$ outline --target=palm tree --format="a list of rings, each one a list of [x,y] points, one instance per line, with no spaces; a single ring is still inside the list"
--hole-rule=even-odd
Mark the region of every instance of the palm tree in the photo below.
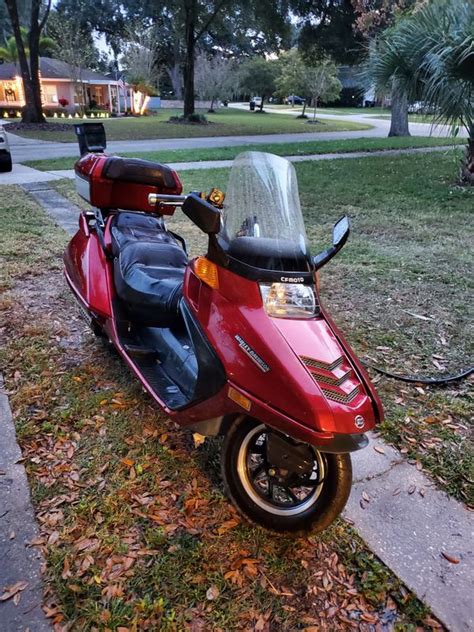
[[[462,126],[468,130],[468,140],[466,156],[461,169],[462,181],[474,184],[474,3],[463,0],[434,0],[424,4],[410,16],[400,21],[380,38],[371,55],[368,66],[368,73],[379,88],[388,88],[395,84],[405,92],[410,100],[420,99],[435,108],[435,122],[451,125],[453,130]]]
[[[18,54],[18,48],[14,36],[10,36],[6,41],[5,46],[0,48],[0,58],[5,62],[11,62],[16,65],[19,61]],[[40,37],[39,44],[40,52],[44,52],[54,47],[55,43],[54,40],[48,37]],[[25,46],[25,50],[27,55],[29,54],[28,43],[28,30],[22,26],[21,29],[22,39]]]

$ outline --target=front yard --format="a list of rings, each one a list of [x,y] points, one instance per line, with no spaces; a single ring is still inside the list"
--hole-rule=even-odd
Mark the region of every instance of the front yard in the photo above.
[[[208,114],[203,111],[209,121],[209,125],[186,125],[168,122],[170,116],[181,115],[181,110],[166,109],[160,111],[155,115],[140,117],[125,117],[113,119],[88,119],[89,122],[97,121],[104,124],[108,140],[141,140],[150,139],[253,135],[315,132],[348,131],[370,129],[371,125],[338,120],[324,120],[313,126],[304,121],[295,119],[284,114],[268,113],[261,114],[222,108],[215,114]],[[71,124],[71,130],[59,131],[43,129],[14,131],[18,135],[30,138],[61,142],[75,142],[76,139],[72,125],[83,122],[82,119],[48,119],[52,123]]]
[[[342,520],[322,535],[299,538],[282,537],[242,523],[223,496],[218,474],[216,442],[194,450],[191,437],[161,415],[116,357],[88,332],[58,269],[66,237],[17,187],[5,187],[0,193],[0,218],[6,229],[0,236],[2,258],[1,281],[4,292],[0,303],[2,366],[29,478],[41,536],[32,545],[42,547],[46,557],[46,611],[59,630],[106,631],[145,630],[308,630],[374,630],[373,625],[394,626],[407,631],[419,624],[430,630],[441,628],[425,607],[377,560]]]
[[[227,160],[235,158],[238,154],[244,151],[261,151],[283,156],[301,156],[313,154],[356,152],[362,151],[366,152],[427,147],[446,146],[447,150],[456,145],[465,143],[464,139],[413,136],[409,137],[375,138],[356,138],[336,140],[323,140],[270,143],[196,149],[161,150],[145,152],[120,153],[124,156],[130,156],[164,163],[217,160]],[[68,169],[72,169],[77,159],[73,157],[64,157],[60,158],[27,161],[22,164],[44,171]]]
[[[37,544],[46,551],[49,613],[58,624],[72,623],[72,629],[83,630],[299,630],[412,630],[437,628],[437,624],[423,607],[366,548],[342,520],[322,535],[295,539],[277,536],[241,523],[221,493],[215,441],[195,450],[190,437],[160,415],[119,361],[87,331],[59,273],[60,253],[67,239],[19,189],[5,187],[0,191],[1,259],[0,337],[4,349],[2,363],[42,535]],[[472,286],[472,255],[467,244],[474,193],[452,184],[457,158],[437,153],[423,156],[382,157],[297,164],[297,170],[307,228],[314,252],[330,241],[331,224],[346,212],[352,220],[352,235],[345,249],[321,274],[322,296],[359,355],[370,362],[406,374],[450,373],[472,364],[472,321],[467,312],[467,295]],[[466,503],[472,490],[472,454],[467,423],[472,407],[467,381],[444,388],[413,386],[375,377],[388,417],[380,431],[441,486]],[[183,172],[184,190],[225,189],[229,170]],[[187,237],[192,254],[202,253],[206,242],[179,212],[169,226]],[[76,201],[71,182],[59,181],[56,188]]]

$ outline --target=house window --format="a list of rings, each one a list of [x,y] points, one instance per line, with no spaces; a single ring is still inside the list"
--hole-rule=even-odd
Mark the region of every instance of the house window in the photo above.
[[[4,102],[11,103],[16,102],[18,98],[16,90],[17,88],[16,82],[2,82],[0,85],[0,97],[1,101],[6,101]]]
[[[58,103],[57,89],[56,85],[47,84],[43,84],[43,91],[44,99],[46,103]]]

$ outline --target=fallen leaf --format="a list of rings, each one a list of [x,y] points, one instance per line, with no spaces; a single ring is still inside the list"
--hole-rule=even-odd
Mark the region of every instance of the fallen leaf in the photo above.
[[[426,321],[434,321],[435,319],[431,317],[424,316],[410,311],[408,310],[403,309],[402,311],[414,317],[415,318]]]
[[[217,586],[213,585],[207,590],[206,594],[206,598],[211,601],[216,599],[219,596],[220,592]]]
[[[366,502],[370,502],[370,498],[368,494],[364,491],[362,493],[362,497]]]
[[[408,489],[408,494],[411,495],[416,491],[416,487],[415,485],[411,485]]]
[[[376,445],[375,444],[374,449],[375,451],[381,454],[385,454],[384,448],[380,446]]]
[[[28,582],[24,581],[19,581],[13,585],[9,586],[4,589],[4,593],[0,597],[0,601],[5,601],[11,598],[19,592],[24,590],[28,586]]]
[[[237,526],[238,526],[239,522],[240,521],[234,518],[227,521],[222,524],[217,530],[218,534],[221,535]]]
[[[458,564],[460,563],[460,559],[450,555],[443,551],[441,553],[444,558],[448,561],[453,564]]]

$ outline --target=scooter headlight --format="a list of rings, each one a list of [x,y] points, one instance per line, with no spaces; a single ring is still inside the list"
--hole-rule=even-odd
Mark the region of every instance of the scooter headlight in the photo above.
[[[281,283],[265,284],[261,283],[260,288],[265,309],[268,315],[272,317],[283,318],[302,318],[306,319],[311,318],[317,315],[317,306],[314,288],[310,285],[306,285],[298,283]]]

